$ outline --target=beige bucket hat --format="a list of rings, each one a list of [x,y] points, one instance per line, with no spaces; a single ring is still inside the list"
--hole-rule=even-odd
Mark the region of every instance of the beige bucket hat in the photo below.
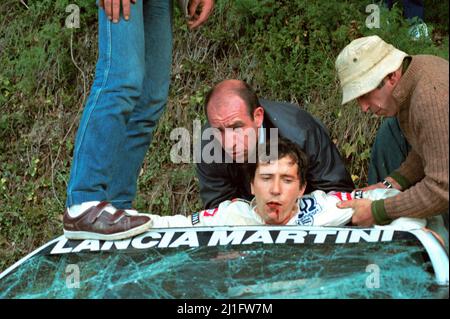
[[[359,38],[354,40],[341,51],[336,60],[335,65],[343,92],[342,105],[373,90],[379,85],[386,75],[395,71],[401,66],[403,60],[408,54],[383,41],[378,35]]]

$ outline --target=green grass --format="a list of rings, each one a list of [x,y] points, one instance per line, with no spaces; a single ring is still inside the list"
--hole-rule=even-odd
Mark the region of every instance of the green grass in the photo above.
[[[425,53],[438,55],[448,59],[448,2],[425,1],[428,25],[433,29],[433,42],[411,41],[407,35],[408,25],[401,16],[400,7],[388,13],[383,9],[381,29],[369,30],[364,26],[366,4],[358,0],[329,2],[320,1],[216,0],[216,8],[208,23],[199,31],[190,32],[177,10],[174,21],[174,57],[169,102],[143,166],[139,182],[139,194],[134,205],[140,210],[163,214],[190,213],[201,208],[198,185],[193,164],[175,164],[170,161],[169,152],[174,142],[169,139],[171,130],[176,127],[185,127],[192,131],[192,120],[199,119],[204,121],[203,104],[205,92],[216,83],[227,78],[239,78],[247,81],[256,88],[260,96],[269,99],[296,102],[323,121],[328,128],[357,184],[363,186],[367,179],[368,158],[379,120],[361,113],[355,104],[340,107],[340,93],[333,63],[340,50],[354,38],[375,33],[408,53]],[[0,3],[0,128],[0,271],[18,259],[62,232],[62,217],[75,135],[84,101],[93,79],[97,52],[96,28],[97,23],[96,8],[93,0],[54,0],[28,1],[28,7],[15,0],[5,0]],[[80,6],[81,29],[64,29],[65,7],[73,2]]]

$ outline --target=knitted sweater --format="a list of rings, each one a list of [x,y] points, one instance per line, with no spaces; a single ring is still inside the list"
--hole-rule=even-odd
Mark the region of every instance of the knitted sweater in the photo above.
[[[373,202],[372,211],[375,218],[379,223],[380,216],[391,219],[403,216],[418,217],[426,217],[436,215],[448,210],[449,204],[449,67],[449,62],[436,56],[424,55],[412,56],[411,63],[393,92],[393,97],[399,107],[398,119],[402,130],[411,147],[411,151],[399,169],[389,175],[405,189],[402,193],[394,197]]]

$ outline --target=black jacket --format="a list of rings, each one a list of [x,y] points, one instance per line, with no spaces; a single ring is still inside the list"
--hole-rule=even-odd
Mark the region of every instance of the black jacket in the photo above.
[[[259,100],[265,112],[263,124],[265,128],[277,127],[279,135],[296,143],[309,157],[309,170],[306,175],[307,183],[306,194],[315,190],[332,191],[352,191],[355,187],[345,167],[337,149],[330,139],[328,132],[321,122],[296,105],[287,103],[273,102],[265,100]],[[197,164],[197,173],[200,185],[200,195],[206,209],[207,208],[217,207],[222,201],[237,198],[241,198],[249,200],[253,197],[250,190],[250,179],[245,169],[245,165],[236,163],[204,163],[202,157],[201,162]],[[202,140],[202,149],[212,141]],[[206,125],[203,130],[210,126]],[[226,154],[222,154],[223,159]]]

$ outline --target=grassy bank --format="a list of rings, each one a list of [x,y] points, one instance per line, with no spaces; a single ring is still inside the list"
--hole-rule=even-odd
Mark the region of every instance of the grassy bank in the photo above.
[[[410,54],[424,53],[438,55],[448,59],[448,2],[425,1],[427,22],[432,32],[432,41],[412,41],[408,35],[408,23],[402,18],[400,6],[391,11],[381,10],[380,29],[369,29],[365,27],[367,1],[329,1],[219,0],[210,21],[201,30],[189,32],[177,9],[174,21],[174,57],[169,102],[145,161],[139,181],[139,193],[135,205],[137,209],[161,214],[190,213],[201,207],[193,164],[173,164],[168,155],[174,142],[170,140],[170,131],[178,126],[192,130],[193,119],[205,120],[202,110],[205,92],[214,84],[226,78],[241,78],[253,85],[262,98],[296,102],[323,121],[328,128],[357,184],[361,186],[366,182],[368,159],[379,120],[360,113],[355,104],[340,107],[340,93],[334,68],[334,60],[340,50],[354,38],[365,35],[376,34]],[[82,109],[93,79],[97,52],[97,18],[94,0],[52,0],[30,1],[3,0],[0,5],[0,165],[0,270],[62,232],[61,221],[75,135]],[[66,6],[75,2],[80,8],[80,29],[65,28]]]

